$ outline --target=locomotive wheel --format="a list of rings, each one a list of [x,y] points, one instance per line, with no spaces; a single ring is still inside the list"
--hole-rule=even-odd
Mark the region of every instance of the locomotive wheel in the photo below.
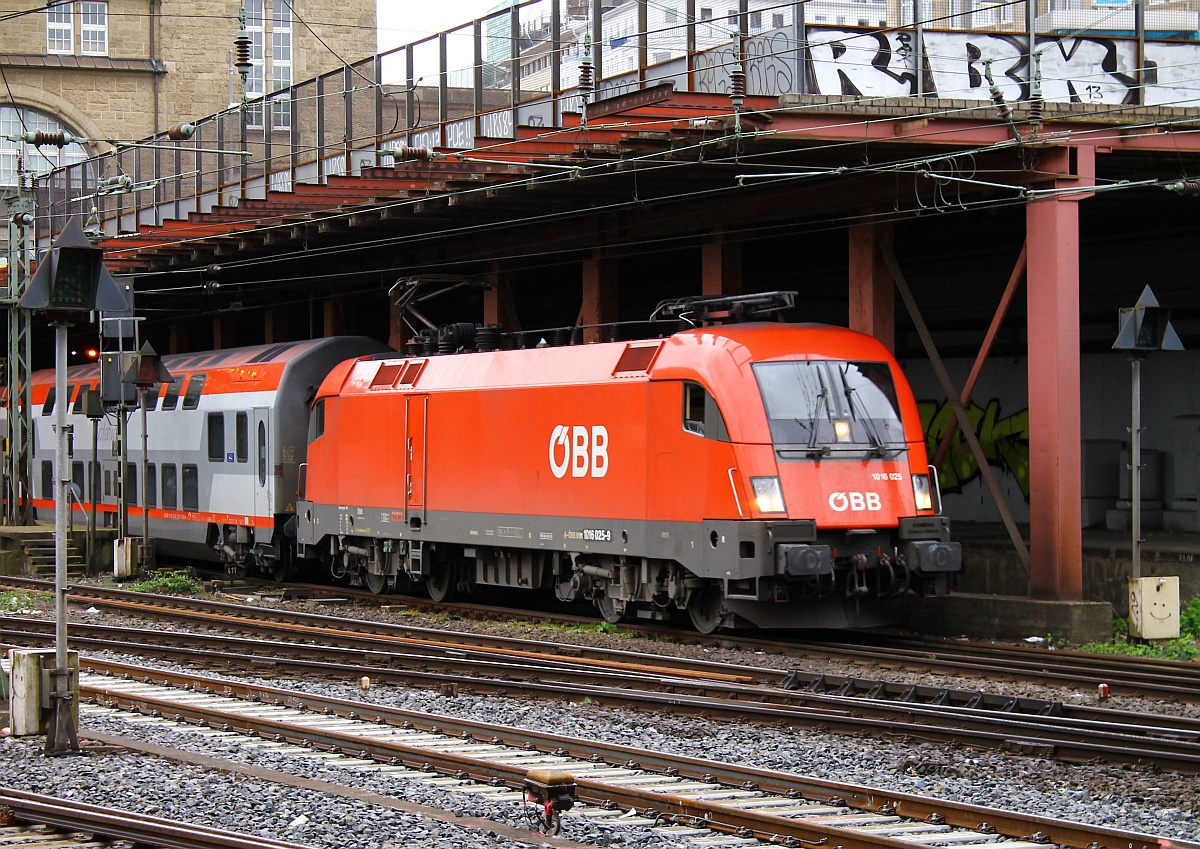
[[[594,603],[597,609],[604,621],[614,625],[620,623],[624,617],[624,611],[623,607],[618,613],[616,602],[607,595],[597,596]]]
[[[363,568],[362,573],[363,582],[366,589],[373,594],[379,595],[385,592],[387,585],[387,577],[383,574],[377,574]]]
[[[723,594],[719,585],[710,583],[697,592],[690,601],[687,608],[688,613],[693,626],[698,632],[706,634],[714,633],[719,627],[723,605]]]
[[[456,582],[453,568],[449,565],[435,562],[431,573],[425,580],[427,590],[431,599],[436,602],[446,602],[452,600],[456,593]]]

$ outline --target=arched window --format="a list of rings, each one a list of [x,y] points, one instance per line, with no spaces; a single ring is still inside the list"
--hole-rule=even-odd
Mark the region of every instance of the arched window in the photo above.
[[[22,157],[24,168],[37,174],[49,172],[55,168],[85,160],[88,154],[82,146],[73,143],[60,149],[49,145],[38,147],[22,142],[11,141],[8,137],[30,132],[54,132],[62,130],[79,135],[75,131],[57,122],[53,117],[29,107],[18,107],[10,104],[0,106],[0,187],[17,186],[17,160]]]

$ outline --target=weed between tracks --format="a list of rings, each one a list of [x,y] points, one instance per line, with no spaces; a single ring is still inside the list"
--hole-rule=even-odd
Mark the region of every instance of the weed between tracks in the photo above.
[[[8,613],[29,610],[41,610],[53,607],[53,595],[49,593],[17,591],[5,591],[0,593],[0,612]]]
[[[160,570],[150,577],[132,584],[126,585],[125,589],[135,592],[161,594],[193,595],[203,592],[203,586],[187,572]]]

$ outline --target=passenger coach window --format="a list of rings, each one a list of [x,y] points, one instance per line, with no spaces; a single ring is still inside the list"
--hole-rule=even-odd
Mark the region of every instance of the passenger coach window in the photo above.
[[[264,486],[266,481],[267,465],[266,427],[264,422],[259,422],[257,432],[257,449],[258,471],[259,485]]]
[[[80,385],[75,396],[72,412],[76,414],[83,414],[83,409],[84,397],[90,385],[86,383]]]
[[[72,482],[78,489],[79,498],[83,501],[86,497],[85,482],[85,469],[83,461],[73,461],[72,466]]]
[[[132,505],[138,504],[137,475],[137,465],[129,462],[126,467],[126,477],[125,477],[127,496],[127,502]]]
[[[223,413],[210,413],[207,417],[207,423],[208,433],[207,437],[208,445],[208,459],[212,462],[223,462],[225,458],[225,442],[224,419]]]
[[[195,511],[199,509],[198,480],[198,467],[193,464],[183,464],[182,469],[182,506],[184,510]]]
[[[51,386],[48,391],[47,395],[44,402],[41,414],[43,416],[48,416],[52,414],[55,406],[56,396],[56,386]]]
[[[157,506],[157,489],[156,464],[148,463],[146,467],[145,492],[145,504],[147,508],[152,508]]]
[[[245,411],[236,413],[235,430],[235,438],[236,458],[238,463],[244,463],[248,461],[249,446],[248,443],[248,415]]]
[[[42,462],[41,471],[41,476],[42,496],[46,499],[51,499],[54,497],[53,488],[53,461],[46,460]]]
[[[192,376],[188,383],[184,396],[183,403],[183,409],[197,409],[200,397],[206,378],[206,373],[200,373]]]
[[[166,509],[175,509],[177,506],[177,468],[175,464],[164,464],[162,468],[162,506]]]
[[[684,388],[683,411],[683,426],[685,430],[719,441],[729,441],[728,433],[719,409],[711,395],[701,385],[685,381]]]
[[[168,384],[166,392],[163,398],[162,410],[175,410],[182,386],[182,377],[174,377],[172,383]]]

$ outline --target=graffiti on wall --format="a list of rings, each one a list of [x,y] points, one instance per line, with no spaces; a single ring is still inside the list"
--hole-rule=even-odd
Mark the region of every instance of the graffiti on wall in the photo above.
[[[970,32],[924,32],[918,44],[915,30],[898,30],[885,32],[809,27],[808,75],[816,94],[871,97],[908,97],[917,95],[917,56],[924,56],[921,91],[935,97],[989,100],[988,85],[984,77],[985,63],[991,59],[994,78],[1009,102],[1028,99],[1030,70],[1027,55],[1027,36],[1012,33]],[[1120,104],[1136,101],[1136,43],[1133,39],[1086,35],[1070,36],[1038,36],[1043,97],[1048,101]],[[1146,41],[1146,105],[1186,105],[1200,101],[1200,43]],[[799,90],[800,52],[791,47],[785,30],[775,30],[745,40],[748,91],[773,96]],[[731,45],[724,45],[697,57],[697,90],[719,92],[728,90],[728,67],[738,59]]]
[[[1013,479],[1027,502],[1029,498],[1029,414],[1027,408],[1001,419],[999,399],[992,399],[984,408],[971,401],[966,411],[988,463]],[[964,486],[980,477],[978,465],[967,442],[960,431],[954,435],[945,457],[937,470],[941,490],[944,494],[961,492]],[[954,420],[953,408],[947,402],[919,401],[918,407],[931,462],[943,436]]]

